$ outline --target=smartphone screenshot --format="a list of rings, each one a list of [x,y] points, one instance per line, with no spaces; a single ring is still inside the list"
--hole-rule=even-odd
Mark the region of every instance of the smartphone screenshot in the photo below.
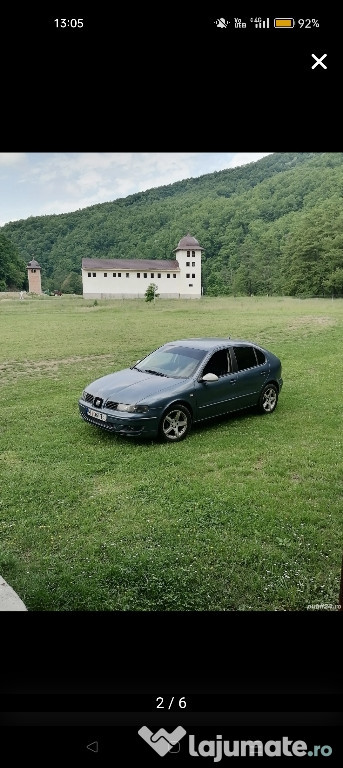
[[[342,577],[340,360],[343,331],[342,180],[339,97],[342,68],[338,36],[343,13],[299,7],[250,9],[223,3],[208,10],[176,7],[72,8],[70,13],[6,10],[2,22],[3,113],[0,148],[0,360],[0,625],[2,632],[0,735],[6,760],[83,765],[172,764],[247,762],[293,764],[299,758],[326,765],[342,764]]]

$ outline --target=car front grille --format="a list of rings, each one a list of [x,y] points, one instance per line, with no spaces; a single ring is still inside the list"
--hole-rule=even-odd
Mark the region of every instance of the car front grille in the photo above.
[[[113,401],[107,400],[105,403],[105,407],[108,409],[115,410],[117,409],[118,403]]]
[[[87,404],[93,405],[98,408],[105,407],[111,410],[116,410],[118,403],[110,400],[105,401],[105,402],[101,399],[94,396],[87,392],[84,392],[84,399]]]

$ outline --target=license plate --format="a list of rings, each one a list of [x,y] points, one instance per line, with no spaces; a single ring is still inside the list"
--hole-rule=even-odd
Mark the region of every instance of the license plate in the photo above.
[[[107,415],[97,411],[91,410],[93,409],[88,409],[88,415],[99,420],[106,421],[107,419]]]

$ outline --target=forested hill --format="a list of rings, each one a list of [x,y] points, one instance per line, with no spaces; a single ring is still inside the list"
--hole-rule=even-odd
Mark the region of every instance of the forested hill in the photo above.
[[[306,296],[343,295],[343,153],[293,153],[273,153],[255,163],[189,179],[62,215],[34,217],[6,224],[0,231],[0,287],[21,287],[26,275],[26,264],[34,257],[42,266],[42,288],[81,293],[81,258],[170,259],[181,237],[188,233],[196,237],[203,249],[203,288],[206,295],[233,294],[277,294]]]

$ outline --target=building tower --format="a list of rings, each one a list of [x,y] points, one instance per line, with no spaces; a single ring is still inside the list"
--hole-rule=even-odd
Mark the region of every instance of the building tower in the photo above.
[[[42,294],[41,285],[41,268],[38,262],[34,258],[27,264],[28,273],[29,293]]]
[[[188,234],[179,241],[178,246],[174,250],[180,270],[180,292],[182,296],[192,298],[202,296],[201,265],[201,258],[203,249],[197,240],[188,233]]]

